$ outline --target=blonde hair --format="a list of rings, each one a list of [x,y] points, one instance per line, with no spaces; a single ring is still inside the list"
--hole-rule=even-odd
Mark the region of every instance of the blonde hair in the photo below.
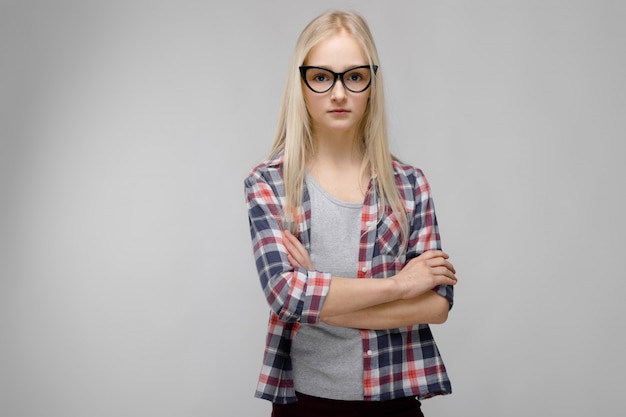
[[[296,42],[283,95],[277,128],[270,154],[272,158],[284,150],[283,174],[285,189],[285,204],[284,211],[287,222],[296,221],[288,227],[298,229],[298,224],[301,220],[303,186],[307,159],[314,152],[311,122],[306,108],[299,68],[304,62],[312,48],[321,41],[335,34],[344,31],[354,37],[361,46],[367,57],[369,66],[379,65],[379,58],[371,32],[365,20],[354,12],[329,11],[312,20],[304,29]],[[374,179],[374,187],[379,197],[379,216],[386,207],[391,209],[400,223],[403,234],[403,243],[408,237],[408,221],[404,207],[395,183],[392,165],[393,156],[389,149],[382,74],[380,70],[372,80],[369,103],[359,128],[360,145],[364,154],[362,170],[370,168]]]

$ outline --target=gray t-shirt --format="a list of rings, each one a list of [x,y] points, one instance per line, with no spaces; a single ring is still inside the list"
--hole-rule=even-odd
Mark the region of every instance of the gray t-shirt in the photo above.
[[[336,327],[321,323],[317,325],[301,324],[292,343],[291,353],[296,391],[309,395],[331,399],[348,400],[363,400],[363,360],[361,333],[356,329]],[[305,179],[311,200],[311,238],[310,255],[315,269],[343,277],[357,277],[362,204],[349,203],[338,200],[323,190],[308,172]]]

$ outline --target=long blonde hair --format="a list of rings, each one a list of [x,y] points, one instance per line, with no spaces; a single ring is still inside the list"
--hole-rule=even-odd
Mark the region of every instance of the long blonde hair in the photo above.
[[[300,77],[299,68],[304,62],[309,52],[317,43],[339,32],[344,31],[353,36],[361,46],[367,57],[370,65],[379,65],[379,58],[371,32],[365,20],[354,12],[329,11],[312,20],[304,29],[298,39],[293,54],[283,95],[277,128],[270,154],[271,158],[284,151],[283,174],[285,189],[285,204],[284,213],[287,218],[294,216],[296,229],[299,222],[302,203],[306,161],[314,152],[311,122],[306,106],[303,91],[303,84]],[[408,221],[401,198],[395,184],[392,166],[393,156],[389,150],[382,73],[379,69],[370,86],[371,90],[369,103],[359,128],[360,145],[364,154],[362,169],[370,169],[374,179],[374,187],[383,206],[391,209],[400,223],[403,234],[403,241],[406,242],[408,231]]]

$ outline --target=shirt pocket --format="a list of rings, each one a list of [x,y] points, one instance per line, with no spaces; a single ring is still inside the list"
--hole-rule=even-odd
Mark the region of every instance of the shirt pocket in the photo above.
[[[402,237],[400,224],[396,217],[393,213],[390,212],[385,214],[378,224],[377,229],[377,242],[380,255],[384,257],[387,262],[391,261],[400,262],[404,262],[405,251],[401,251]]]

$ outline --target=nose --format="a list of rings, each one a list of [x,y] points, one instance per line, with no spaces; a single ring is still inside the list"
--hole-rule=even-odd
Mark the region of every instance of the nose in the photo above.
[[[338,78],[335,83],[331,90],[331,99],[339,102],[345,99],[346,95],[346,90],[341,77],[338,77]]]

